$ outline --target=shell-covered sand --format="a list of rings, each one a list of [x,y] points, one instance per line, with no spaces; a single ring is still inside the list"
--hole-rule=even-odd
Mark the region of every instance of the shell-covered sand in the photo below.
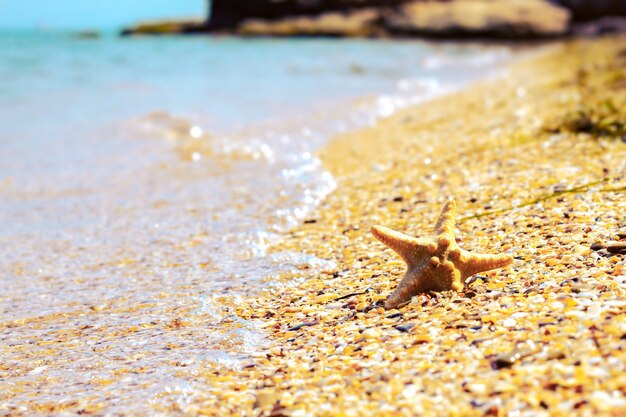
[[[626,240],[626,40],[622,37],[556,46],[543,56],[517,64],[506,76],[401,112],[373,127],[339,136],[320,153],[323,161],[336,178],[338,187],[303,225],[292,231],[276,249],[303,252],[330,261],[325,271],[312,274],[305,263],[297,273],[273,278],[266,290],[229,306],[239,317],[259,323],[268,334],[269,346],[240,365],[228,366],[211,362],[191,368],[181,363],[177,378],[208,383],[212,388],[185,401],[163,401],[154,406],[155,414],[232,416],[485,415],[626,415],[626,258],[619,245]],[[419,237],[430,233],[443,202],[453,196],[458,206],[457,234],[464,249],[484,253],[508,253],[516,258],[512,266],[469,279],[463,293],[447,292],[420,295],[399,310],[386,311],[379,305],[394,288],[404,273],[404,262],[369,234],[371,225],[378,224]],[[34,398],[6,413],[63,412],[106,413],[107,402],[43,405]],[[9,398],[21,389],[8,378],[16,369],[0,369],[0,389]],[[0,347],[0,354],[27,358],[30,347]],[[71,340],[48,345],[45,354],[54,357]],[[182,331],[190,322],[179,321],[163,331]],[[128,377],[122,371],[111,378]],[[601,248],[611,242],[611,251]]]

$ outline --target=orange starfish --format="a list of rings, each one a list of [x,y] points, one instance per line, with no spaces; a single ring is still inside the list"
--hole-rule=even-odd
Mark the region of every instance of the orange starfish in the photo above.
[[[454,227],[456,211],[456,205],[454,200],[448,200],[444,206],[435,226],[433,238],[425,239],[414,238],[381,226],[373,226],[371,232],[376,238],[396,252],[407,263],[407,272],[396,289],[387,299],[385,303],[385,309],[396,308],[402,304],[409,301],[413,295],[428,291],[462,290],[463,284],[468,277],[480,272],[504,267],[510,265],[514,259],[509,255],[503,254],[495,255],[477,254],[466,251],[458,247],[456,243]]]

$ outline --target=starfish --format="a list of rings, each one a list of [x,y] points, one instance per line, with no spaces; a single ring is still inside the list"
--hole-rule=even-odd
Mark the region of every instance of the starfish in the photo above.
[[[409,301],[414,295],[428,291],[444,291],[448,290],[461,291],[465,280],[471,276],[480,272],[504,267],[510,265],[514,259],[509,255],[505,254],[492,255],[471,253],[460,248],[456,243],[454,227],[455,223],[456,207],[454,200],[448,200],[444,206],[434,228],[434,234],[432,238],[420,239],[403,234],[381,226],[373,226],[371,232],[376,238],[396,252],[407,263],[407,272],[396,289],[387,299],[385,303],[385,309],[391,309],[396,308]]]

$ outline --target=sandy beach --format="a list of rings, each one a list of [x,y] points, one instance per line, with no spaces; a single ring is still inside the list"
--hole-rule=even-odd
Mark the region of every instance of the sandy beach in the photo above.
[[[266,416],[449,415],[459,416],[626,415],[626,249],[626,155],[626,38],[616,37],[590,41],[574,41],[549,47],[545,53],[514,64],[505,75],[397,113],[373,126],[340,135],[320,151],[320,159],[337,181],[337,187],[302,224],[286,234],[273,252],[303,252],[312,257],[295,271],[272,275],[261,294],[230,296],[228,291],[211,297],[223,314],[194,313],[196,305],[173,304],[166,323],[153,316],[119,328],[69,327],[90,315],[111,314],[140,317],[158,302],[123,306],[113,304],[0,324],[2,330],[26,326],[46,332],[38,344],[11,342],[0,346],[0,355],[12,359],[0,368],[0,404],[36,387],[40,394],[0,412],[4,415],[67,414],[100,414],[110,405],[100,400],[45,402],[45,391],[64,382],[43,371],[77,345],[93,343],[93,352],[107,352],[107,342],[119,343],[127,335],[158,327],[161,333],[175,332],[180,343],[167,346],[178,380],[208,384],[212,389],[184,398],[184,385],[161,394],[153,410],[164,415]],[[457,234],[461,248],[480,253],[508,253],[516,259],[510,267],[471,277],[462,292],[426,293],[396,311],[380,307],[404,274],[404,262],[369,234],[372,225],[381,225],[418,237],[430,234],[444,202],[452,196],[458,205]],[[264,346],[243,363],[208,361],[197,367],[176,359],[176,350],[187,349],[197,335],[192,330],[218,319],[224,332],[242,327],[240,319],[253,323],[266,334]],[[128,379],[127,389],[142,386],[141,369],[131,365],[143,357],[129,356],[127,368],[116,368],[109,378],[89,381],[96,387]],[[105,369],[108,361],[92,361],[90,369]],[[194,239],[179,245],[193,251]],[[192,292],[194,282],[179,287]],[[31,375],[29,379],[11,380],[15,376]]]
[[[625,347],[626,323],[626,272],[624,255],[591,250],[593,243],[624,240],[626,201],[626,149],[623,124],[626,111],[625,39],[621,38],[559,45],[545,55],[516,65],[506,77],[477,85],[465,91],[401,112],[374,127],[340,136],[322,151],[322,159],[337,178],[338,186],[311,220],[291,233],[284,247],[336,262],[337,268],[324,273],[305,277],[296,285],[283,290],[280,282],[294,277],[282,277],[261,296],[239,304],[236,310],[239,316],[261,320],[272,336],[272,346],[243,369],[211,369],[199,376],[215,383],[215,391],[193,405],[196,412],[218,415],[304,416],[309,415],[623,415],[626,411]],[[483,253],[510,253],[516,260],[510,268],[490,272],[469,281],[463,293],[423,294],[401,309],[388,311],[371,305],[386,298],[405,272],[403,262],[368,233],[374,223],[420,237],[430,233],[443,202],[451,195],[459,206],[458,234],[463,248]]]

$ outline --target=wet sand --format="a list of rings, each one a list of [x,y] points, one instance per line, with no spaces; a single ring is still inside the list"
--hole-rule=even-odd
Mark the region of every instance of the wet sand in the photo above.
[[[140,365],[149,356],[166,349],[173,385],[149,400],[148,408],[161,414],[298,416],[319,415],[506,415],[511,412],[533,415],[620,415],[626,411],[626,256],[601,249],[608,241],[619,242],[626,224],[626,146],[623,132],[626,109],[626,40],[617,38],[558,46],[543,56],[517,64],[506,76],[403,111],[369,128],[343,134],[322,150],[321,159],[334,176],[338,186],[312,215],[273,249],[276,253],[305,252],[312,257],[296,269],[269,277],[267,289],[257,296],[214,295],[210,300],[220,308],[170,304],[163,321],[163,308],[155,302],[124,306],[114,304],[0,324],[4,339],[0,372],[0,411],[9,415],[56,413],[110,414],[115,402],[115,412],[124,414],[124,393],[143,385],[142,374],[160,371]],[[510,268],[490,272],[468,282],[463,293],[431,293],[415,297],[409,305],[390,312],[375,306],[395,288],[404,271],[404,263],[369,234],[370,226],[378,224],[417,236],[430,233],[443,202],[449,197],[456,198],[459,214],[456,231],[463,249],[485,253],[509,253],[517,259]],[[190,362],[179,352],[203,346],[196,331],[214,320],[228,333],[253,324],[266,340],[243,362],[213,360]],[[113,361],[127,360],[128,367],[116,367],[108,376],[75,383],[74,390],[88,390],[93,386],[111,386],[109,399],[73,399],[70,389],[65,402],[45,401],[48,390],[62,389],[66,381],[45,370],[63,368],[64,351],[77,349],[84,344],[84,370],[105,369]],[[141,340],[141,331],[152,328],[177,335],[176,342],[140,353],[129,348],[128,358],[106,357],[110,344]],[[105,329],[91,326],[89,316],[104,314],[138,317],[136,325]],[[11,328],[27,326],[43,335],[38,344],[7,339]],[[162,298],[181,295],[196,284],[191,281]],[[88,360],[93,352],[102,352],[102,360]],[[194,390],[195,384],[212,387],[202,391]],[[191,251],[194,239],[182,245]]]

